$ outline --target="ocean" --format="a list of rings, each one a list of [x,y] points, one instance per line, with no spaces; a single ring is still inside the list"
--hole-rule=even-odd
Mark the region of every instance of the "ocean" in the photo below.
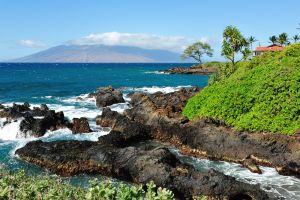
[[[46,171],[38,167],[20,160],[14,155],[15,150],[23,146],[30,141],[40,139],[44,141],[65,140],[87,140],[96,141],[100,135],[108,134],[110,130],[107,128],[100,127],[95,124],[95,117],[101,114],[101,109],[97,108],[94,101],[90,100],[81,100],[77,97],[86,97],[88,93],[93,92],[99,87],[111,85],[115,88],[123,89],[126,101],[128,102],[109,106],[114,110],[122,113],[126,109],[130,108],[129,99],[126,94],[136,91],[142,91],[152,93],[160,91],[166,93],[172,92],[178,90],[183,87],[189,87],[193,86],[204,87],[207,85],[209,77],[202,75],[173,75],[160,73],[159,70],[175,67],[179,65],[175,63],[168,63],[160,64],[156,63],[148,64],[67,64],[42,64],[0,63],[0,103],[5,105],[28,102],[32,107],[46,103],[48,107],[57,111],[63,111],[66,117],[70,119],[77,117],[87,117],[91,126],[93,132],[86,134],[73,135],[69,129],[63,129],[52,132],[47,132],[46,135],[40,138],[20,138],[18,135],[20,120],[4,126],[2,122],[5,120],[0,118],[0,161],[1,165],[11,170],[24,169],[28,174],[35,175],[47,173]],[[262,167],[263,174],[255,174],[237,164],[219,161],[211,161],[204,159],[199,159],[188,157],[181,155],[174,149],[174,153],[183,161],[192,164],[199,170],[207,170],[212,168],[234,177],[242,181],[250,183],[259,183],[263,189],[267,191],[274,196],[289,199],[299,199],[300,193],[300,180],[294,177],[282,176],[277,173],[273,168]],[[64,178],[73,184],[85,186],[89,179],[95,177],[85,175]],[[188,68],[191,64],[179,64]]]

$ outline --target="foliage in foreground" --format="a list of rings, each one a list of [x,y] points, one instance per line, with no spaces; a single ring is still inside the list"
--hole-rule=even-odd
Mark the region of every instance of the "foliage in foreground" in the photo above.
[[[241,130],[262,131],[286,134],[290,135],[300,128],[300,43],[289,46],[283,52],[270,52],[254,58],[252,61],[240,63],[237,70],[231,74],[225,75],[212,84],[208,86],[194,97],[189,100],[183,112],[190,120],[196,117],[213,119],[222,121]]]
[[[100,182],[97,180],[91,181],[88,189],[85,189],[73,186],[63,183],[60,179],[47,177],[48,176],[35,176],[33,177],[25,175],[24,170],[14,174],[2,171],[0,171],[0,200],[13,199],[21,200],[25,199],[29,200],[33,200],[37,199],[42,200],[51,200],[72,199],[103,200],[129,200],[133,199],[140,200],[145,199],[150,200],[169,200],[174,199],[174,195],[171,191],[164,188],[156,188],[156,186],[153,182],[149,182],[145,191],[142,186],[128,186],[124,184],[113,185],[111,182]]]

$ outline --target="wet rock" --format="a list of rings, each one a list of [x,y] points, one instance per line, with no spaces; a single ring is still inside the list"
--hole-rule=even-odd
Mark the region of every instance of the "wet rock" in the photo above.
[[[16,119],[22,117],[23,113],[27,111],[30,111],[30,105],[28,103],[20,104],[16,104],[14,103],[12,107],[8,107],[2,106],[2,110],[0,110],[0,118]]]
[[[48,111],[49,109],[47,105],[45,104],[41,104],[40,106],[40,110],[44,111]]]
[[[25,118],[21,121],[20,126],[20,131],[24,133],[26,138],[27,137],[31,136],[35,137],[39,137],[43,136],[46,132],[48,130],[54,131],[60,128],[66,127],[67,122],[64,118],[64,116],[63,112],[58,112],[57,114],[54,110],[50,110],[41,118],[35,118],[29,113],[28,113],[23,116]]]
[[[96,123],[97,125],[101,125],[103,127],[111,127],[112,131],[107,135],[100,137],[101,138],[100,142],[108,144],[112,144],[116,146],[122,146],[127,145],[141,141],[150,139],[151,137],[150,132],[151,134],[151,127],[132,120],[131,120],[123,115],[115,111],[113,111],[109,108],[104,108],[102,112],[102,115],[97,117],[96,119]]]
[[[92,132],[91,131],[87,118],[81,117],[83,118],[73,118],[72,131],[73,134],[77,134],[86,133]]]
[[[160,70],[160,72],[170,74],[190,74],[205,75],[214,73],[218,70],[216,69],[218,68],[214,67],[196,66],[194,67],[176,67],[164,70]]]
[[[196,119],[190,122],[182,116],[181,112],[188,99],[196,93],[197,89],[191,90],[186,89],[168,94],[159,93],[153,94],[134,93],[131,98],[132,109],[124,111],[124,114],[132,120],[151,127],[154,137],[160,141],[174,144],[184,152],[194,156],[205,157],[216,160],[223,160],[242,164],[246,158],[251,157],[253,161],[244,163],[249,169],[260,174],[260,170],[255,166],[260,165],[269,166],[277,168],[279,173],[289,175],[294,175],[299,177],[300,173],[300,137],[296,135],[294,136],[289,136],[277,134],[259,133],[241,132],[225,126],[221,122],[217,123],[210,120],[202,119]]]
[[[116,90],[110,86],[108,87],[103,87],[98,89],[96,93],[96,106],[100,108],[100,107],[104,107],[109,106],[113,104],[119,103],[123,103],[126,101],[123,99],[123,95],[121,91],[117,90]],[[94,95],[89,95],[92,96]]]
[[[15,104],[14,102],[13,106],[9,107],[10,106],[2,106],[2,108],[0,111],[0,118],[6,118],[12,120],[13,120],[26,116],[30,115],[34,117],[37,116],[43,116],[47,114],[48,108],[45,104],[42,104],[41,107],[35,107],[32,109],[30,109],[30,107],[29,103],[19,104]]]
[[[193,196],[202,194],[219,198],[229,198],[239,195],[249,195],[256,199],[268,199],[267,194],[260,189],[258,185],[252,185],[240,182],[233,178],[216,171],[202,172],[197,171],[189,165],[183,164],[166,148],[162,147],[150,148],[135,147],[131,146],[119,148],[111,145],[97,142],[81,141],[62,141],[50,142],[35,141],[27,143],[23,148],[17,150],[16,154],[26,161],[33,163],[46,168],[53,172],[63,175],[72,175],[80,173],[96,173],[132,182],[145,184],[151,180],[160,187],[165,187],[171,189],[179,199],[190,198]]]
[[[195,95],[201,89],[194,87],[190,88],[183,88],[178,91],[171,93],[164,94],[160,92],[152,94],[138,93],[134,93],[131,97],[131,103],[133,107],[132,109],[126,111],[125,114],[129,117],[137,121],[144,121],[152,119],[162,117],[166,117],[171,120],[182,121],[187,121],[186,117],[182,116],[181,112],[185,105],[188,99]]]
[[[247,167],[251,172],[255,173],[262,174],[262,171],[260,169],[255,163],[252,159],[248,158],[246,159],[242,162],[243,166]]]

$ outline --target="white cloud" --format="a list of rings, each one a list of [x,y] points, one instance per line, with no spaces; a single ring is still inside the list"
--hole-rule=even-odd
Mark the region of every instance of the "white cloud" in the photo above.
[[[174,51],[182,51],[183,49],[197,40],[193,38],[189,38],[180,36],[163,36],[151,34],[132,33],[106,32],[108,33],[95,34],[91,34],[78,39],[70,41],[69,44],[84,45],[100,45],[98,44],[107,45],[115,45],[130,46],[134,46],[149,49],[164,49]],[[206,37],[202,37],[204,38],[200,38],[200,41],[211,43],[211,46],[215,42]]]
[[[20,45],[31,48],[37,48],[44,47],[46,46],[42,43],[41,42],[27,39],[25,40],[20,40],[19,43]]]

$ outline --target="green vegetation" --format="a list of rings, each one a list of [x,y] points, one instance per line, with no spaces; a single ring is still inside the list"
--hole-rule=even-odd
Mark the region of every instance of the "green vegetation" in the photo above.
[[[150,200],[169,200],[174,199],[174,194],[169,190],[158,187],[152,182],[147,184],[147,190],[145,191],[142,186],[128,186],[124,184],[120,184],[114,185],[110,182],[100,182],[97,180],[91,181],[88,189],[85,189],[69,185],[64,183],[58,178],[52,178],[45,176],[35,176],[33,177],[25,175],[24,170],[14,174],[1,170],[0,173],[0,200],[7,200],[11,199],[22,200],[24,199],[29,200],[51,200],[55,199],[59,200],[74,199],[79,200],[83,199],[92,200],[140,200],[145,199]]]
[[[213,55],[213,50],[209,44],[202,42],[199,41],[186,48],[183,53],[182,56],[183,59],[192,58],[196,60],[200,64],[202,64],[202,59],[203,55],[206,55],[210,57]]]
[[[275,35],[274,35],[270,37],[269,38],[270,43],[272,43],[272,45],[276,45],[287,46],[291,44],[291,42],[296,43],[300,40],[300,36],[296,34],[297,35],[295,35],[291,38],[290,39],[287,33],[281,33],[278,37]]]
[[[207,62],[202,65],[204,68],[216,68],[220,67],[221,64],[222,66],[223,62],[215,61],[209,61],[211,62]]]
[[[287,33],[281,33],[278,38],[278,43],[282,46],[286,46],[290,44],[289,40],[288,35]]]
[[[206,62],[202,64],[195,64],[192,66],[190,67],[193,68],[218,68],[221,64],[222,66],[223,62],[215,61],[209,61],[211,62]]]
[[[300,40],[300,36],[296,34],[296,35],[293,36],[293,42],[296,43]]]
[[[241,130],[262,131],[286,134],[290,135],[300,128],[300,43],[295,43],[281,52],[269,52],[254,58],[250,61],[245,61],[241,62],[236,66],[237,70],[229,69],[233,66],[228,63],[221,64],[219,75],[212,83],[195,96],[189,100],[183,112],[190,120],[196,117],[213,119],[223,121],[227,124]]]
[[[254,43],[258,41],[254,36],[250,36],[248,40],[248,41],[250,45],[251,51],[253,48],[253,43]]]
[[[242,59],[245,60],[250,56],[252,52],[250,51],[249,47],[250,43],[241,33],[236,27],[232,26],[227,26],[224,31],[223,34],[222,55],[226,58],[231,61],[233,67],[234,65],[242,60],[238,60],[237,62],[236,57],[238,53],[242,54]]]
[[[273,44],[271,45],[276,45],[278,42],[278,37],[276,35],[272,35],[274,36],[269,37],[269,41]]]

